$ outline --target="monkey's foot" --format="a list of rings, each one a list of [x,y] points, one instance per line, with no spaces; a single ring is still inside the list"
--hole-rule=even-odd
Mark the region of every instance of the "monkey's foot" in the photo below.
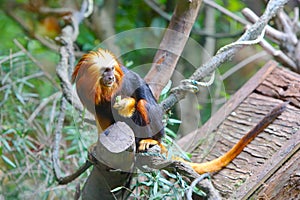
[[[162,153],[167,153],[167,151],[166,147],[159,142],[159,141],[152,139],[144,139],[139,142],[139,146],[138,150],[141,151],[145,151],[150,148],[150,147],[155,145],[159,145],[161,149],[161,153],[164,154]]]
[[[135,104],[136,102],[134,98],[128,97],[121,99],[121,96],[117,96],[116,98],[116,102],[114,103],[113,108],[115,108],[121,116],[125,117],[129,117],[128,118],[132,116],[135,110]]]

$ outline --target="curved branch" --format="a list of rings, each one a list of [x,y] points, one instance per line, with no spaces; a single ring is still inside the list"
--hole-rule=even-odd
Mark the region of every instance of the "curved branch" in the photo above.
[[[172,17],[171,15],[164,11],[152,0],[144,0],[144,2],[156,12],[162,17],[167,20],[170,21]]]

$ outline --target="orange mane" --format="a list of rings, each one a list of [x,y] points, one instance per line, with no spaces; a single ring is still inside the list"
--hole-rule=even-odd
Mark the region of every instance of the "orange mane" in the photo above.
[[[110,52],[102,49],[98,49],[97,51],[92,51],[86,54],[81,58],[76,66],[72,75],[72,83],[76,83],[76,89],[81,101],[87,108],[90,112],[95,113],[95,105],[107,101],[107,102],[111,101],[111,97],[116,93],[122,84],[123,72],[121,69],[120,64],[114,55]],[[115,82],[112,87],[107,87],[100,84],[101,76],[100,69],[109,65],[113,65],[115,69]]]

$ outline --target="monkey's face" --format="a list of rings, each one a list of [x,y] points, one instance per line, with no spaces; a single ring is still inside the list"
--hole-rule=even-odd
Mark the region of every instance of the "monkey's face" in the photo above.
[[[76,86],[77,92],[81,100],[86,107],[88,107],[88,110],[93,113],[95,106],[104,101],[110,101],[111,97],[117,90],[121,84],[123,75],[120,65],[116,58],[113,54],[106,50],[99,49],[96,51],[92,51],[84,55],[80,60],[76,66],[73,73],[72,78],[72,82],[76,82]]]
[[[102,84],[104,86],[108,87],[112,87],[115,81],[115,67],[113,66],[109,66],[107,67],[102,67],[100,70],[101,77],[100,80],[100,84]]]
[[[116,73],[115,70],[116,67],[119,67],[119,65],[116,59],[110,52],[100,49],[94,54],[93,60],[94,64],[92,67],[94,71],[98,71],[100,80],[99,80],[101,85],[107,87],[112,87],[114,84],[116,80],[115,73]]]

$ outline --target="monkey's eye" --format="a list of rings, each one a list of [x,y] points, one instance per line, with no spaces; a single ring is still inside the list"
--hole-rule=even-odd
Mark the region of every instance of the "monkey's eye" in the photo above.
[[[109,67],[105,68],[104,72],[109,72],[114,71],[114,67]]]
[[[110,72],[111,70],[111,68],[105,68],[104,72]]]

